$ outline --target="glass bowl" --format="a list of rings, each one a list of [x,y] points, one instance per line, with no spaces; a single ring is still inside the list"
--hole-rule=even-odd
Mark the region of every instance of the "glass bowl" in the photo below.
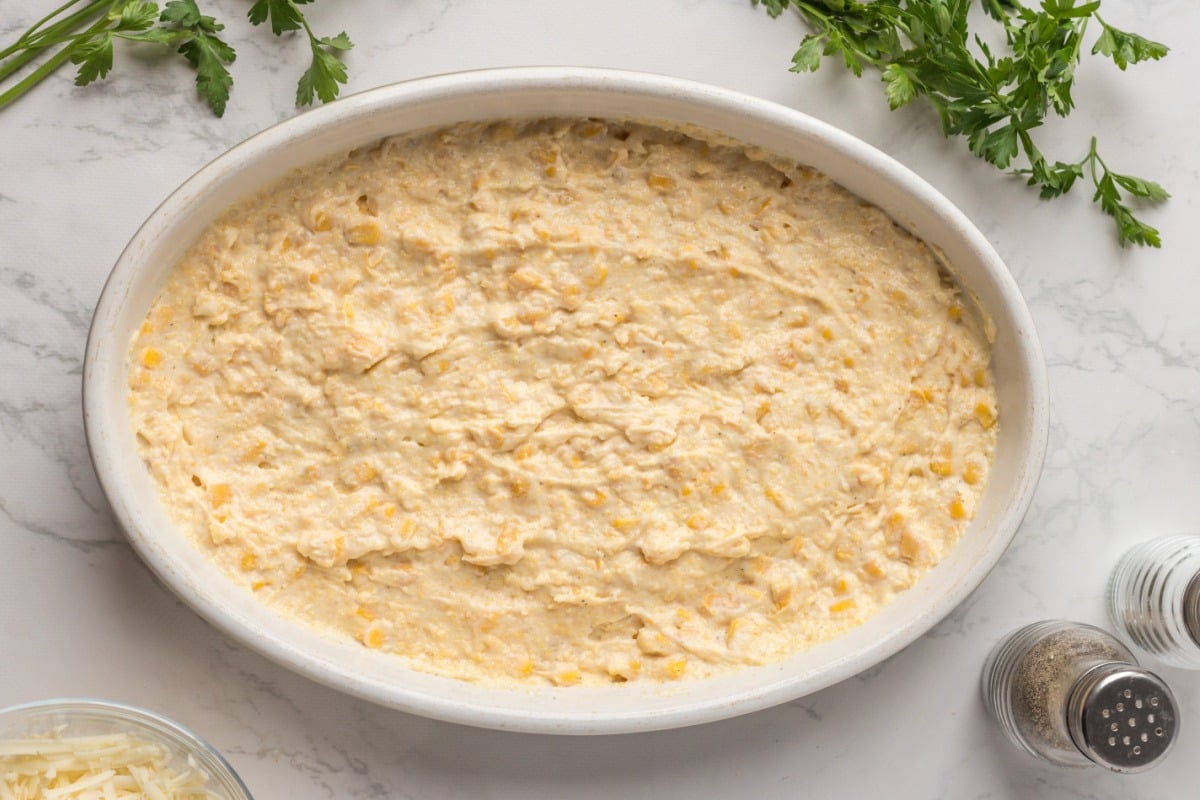
[[[210,800],[253,800],[251,793],[222,755],[196,734],[172,720],[151,711],[120,703],[88,699],[65,698],[23,704],[0,710],[0,777],[8,770],[7,760],[13,757],[10,743],[45,737],[50,742],[78,737],[92,737],[113,734],[127,734],[142,742],[152,743],[166,749],[168,766],[179,772],[189,769],[201,771],[207,778],[204,787]],[[0,779],[0,795],[5,784]]]

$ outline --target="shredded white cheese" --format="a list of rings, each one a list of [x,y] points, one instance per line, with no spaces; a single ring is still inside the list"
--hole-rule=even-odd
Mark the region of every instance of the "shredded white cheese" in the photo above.
[[[184,768],[177,767],[166,747],[125,733],[63,737],[59,731],[49,736],[14,740],[0,740],[0,800],[216,800],[219,796],[207,788],[208,776],[189,755]]]

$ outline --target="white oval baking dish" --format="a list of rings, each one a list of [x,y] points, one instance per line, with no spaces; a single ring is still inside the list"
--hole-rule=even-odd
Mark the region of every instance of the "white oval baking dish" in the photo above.
[[[689,725],[750,712],[812,693],[881,662],[922,635],[977,587],[1008,546],[1032,498],[1044,457],[1048,425],[1046,372],[1031,317],[1010,274],[984,237],[952,204],[911,171],[861,141],[794,110],[737,93],[677,79],[626,72],[571,68],[516,68],[431,77],[364,92],[283,122],[230,149],[183,184],[145,222],[119,258],[98,302],[86,349],[83,404],[88,443],[97,474],[116,516],[140,556],[170,589],[218,628],[245,645],[314,680],[383,705],[426,716],[490,728],[549,733],[591,734],[653,730]],[[856,630],[779,662],[714,679],[673,684],[631,683],[598,688],[493,689],[409,670],[398,658],[322,634],[271,611],[217,570],[170,522],[138,454],[127,411],[127,347],[167,275],[199,233],[229,205],[279,179],[294,168],[400,132],[467,120],[561,115],[635,119],[702,126],[817,168],[941,251],[996,326],[994,364],[1001,420],[994,468],[982,502],[961,543],[929,575]]]

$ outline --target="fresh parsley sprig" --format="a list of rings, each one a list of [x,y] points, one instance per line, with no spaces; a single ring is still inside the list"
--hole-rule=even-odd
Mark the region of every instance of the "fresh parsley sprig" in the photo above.
[[[857,77],[867,66],[879,69],[890,108],[897,109],[923,96],[939,114],[945,136],[964,136],[971,152],[1002,170],[1010,170],[1015,159],[1024,154],[1028,167],[1011,170],[1039,188],[1042,198],[1060,197],[1087,173],[1095,187],[1094,201],[1114,220],[1120,244],[1162,245],[1158,231],[1136,218],[1126,199],[1132,196],[1155,204],[1170,196],[1158,183],[1111,171],[1100,156],[1093,136],[1087,155],[1078,162],[1048,162],[1035,143],[1033,133],[1052,113],[1065,118],[1075,106],[1071,93],[1088,23],[1094,20],[1102,30],[1090,52],[1110,58],[1122,71],[1130,64],[1165,57],[1168,47],[1114,27],[1099,16],[1100,0],[1044,0],[1036,10],[1016,0],[981,0],[984,12],[1003,27],[1007,52],[997,54],[972,28],[968,17],[974,0],[757,0],[775,17],[792,7],[812,28],[791,59],[793,72],[817,71],[825,56],[838,56]]]
[[[338,54],[349,50],[354,46],[344,31],[332,37],[317,38],[298,6],[313,2],[313,0],[257,0],[251,8],[248,15],[250,22],[257,26],[269,19],[272,31],[277,37],[289,31],[303,30],[308,37],[312,56],[312,64],[299,80],[296,97],[296,105],[312,105],[315,96],[323,102],[330,102],[338,96],[339,83],[343,85],[348,81],[345,67]]]
[[[114,65],[114,42],[122,40],[169,46],[183,56],[196,73],[197,91],[217,116],[224,114],[234,80],[228,68],[236,59],[235,49],[222,38],[223,24],[203,13],[195,0],[169,0],[161,7],[151,0],[69,0],[32,25],[13,42],[0,50],[0,110],[17,100],[68,61],[78,66],[75,82],[79,87],[106,78]],[[334,37],[316,38],[299,7],[314,0],[259,0],[249,9],[248,20],[256,26],[270,17],[274,34],[303,29],[308,35],[314,62],[299,80],[296,104],[310,105],[315,97],[326,103],[337,97],[348,76],[340,55],[354,47],[345,32]],[[21,78],[15,77],[40,57],[45,59]]]

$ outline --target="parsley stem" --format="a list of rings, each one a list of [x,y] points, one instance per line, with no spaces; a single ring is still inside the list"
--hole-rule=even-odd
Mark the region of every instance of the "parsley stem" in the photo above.
[[[0,110],[14,102],[56,70],[74,54],[76,47],[76,42],[71,42],[62,48],[52,57],[16,84],[0,94]],[[93,35],[108,26],[109,20],[105,17],[100,19],[78,36],[82,37]],[[5,70],[10,65],[5,64]]]
[[[1099,189],[1099,181],[1096,175],[1096,166],[1098,162],[1102,168],[1106,173],[1108,171],[1107,166],[1099,156],[1097,149],[1097,137],[1093,136],[1090,141],[1089,151],[1081,163],[1088,164],[1091,177],[1094,185]]]
[[[11,50],[23,44],[28,42],[35,37],[43,26],[59,15],[65,12],[84,0],[69,0],[67,2],[52,11],[44,17],[36,22],[19,37]],[[96,0],[92,0],[88,7],[96,5]],[[0,57],[3,57],[8,51],[0,52]],[[100,2],[107,2],[107,0],[100,0]]]
[[[62,41],[61,37],[64,31],[74,31],[98,14],[106,12],[111,4],[112,0],[94,0],[87,6],[33,36],[28,32],[14,43],[0,52],[0,82],[21,68],[27,63],[37,57],[46,49]],[[59,13],[80,0],[73,0],[73,2],[61,7],[53,13]],[[51,18],[54,14],[38,22],[39,27]]]
[[[17,84],[0,94],[0,110],[18,99],[34,86],[49,75],[71,57],[74,49],[72,45],[64,47],[50,59],[44,63]]]
[[[113,0],[93,0],[86,6],[43,30],[41,26],[82,0],[72,0],[41,20],[32,28],[27,31],[12,44],[0,51],[0,61],[20,51],[37,52],[53,44],[50,39],[60,35],[65,31],[74,31],[82,24],[100,13],[107,12],[112,4]],[[12,71],[0,72],[0,76],[10,74]]]

